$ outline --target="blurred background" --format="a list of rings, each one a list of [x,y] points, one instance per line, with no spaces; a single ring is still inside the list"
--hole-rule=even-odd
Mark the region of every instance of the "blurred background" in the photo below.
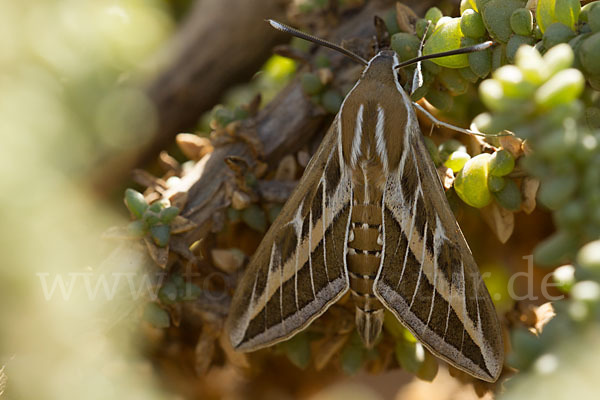
[[[182,169],[194,167],[185,151],[175,145],[177,133],[193,132],[206,139],[224,113],[216,104],[225,104],[228,110],[241,109],[261,93],[260,110],[295,78],[299,60],[273,54],[272,47],[290,42],[290,38],[269,29],[263,21],[267,16],[284,20],[294,16],[319,33],[338,20],[323,12],[315,23],[297,16],[325,6],[326,1],[242,0],[0,0],[0,255],[0,399],[153,399],[262,398],[358,399],[456,399],[495,398],[494,394],[453,377],[442,365],[433,383],[416,378],[412,372],[396,369],[376,374],[339,367],[319,373],[280,352],[261,373],[247,375],[223,355],[202,365],[202,343],[179,332],[171,314],[145,306],[147,299],[121,295],[123,290],[144,292],[144,281],[127,279],[156,263],[138,242],[105,239],[108,228],[128,225],[131,217],[122,202],[124,189],[131,186],[141,191],[139,167],[160,176],[161,165],[175,160]],[[506,288],[511,275],[528,271],[528,276],[515,284],[517,293],[532,293],[538,297],[515,315],[535,315],[505,337],[521,350],[509,358],[509,364],[525,372],[512,379],[502,397],[509,399],[593,398],[598,395],[597,364],[600,359],[600,327],[594,322],[600,293],[595,285],[579,288],[579,301],[562,304],[557,312],[570,317],[558,319],[548,339],[539,339],[522,326],[544,320],[540,283],[551,270],[531,269],[527,258],[536,244],[554,230],[548,210],[519,214],[515,233],[502,245],[474,209],[465,209],[459,221],[483,272],[491,272],[488,286],[501,315],[517,309]],[[459,1],[407,2],[421,15],[434,4],[448,15],[459,15]],[[316,126],[326,126],[342,96],[343,88],[329,96]],[[468,123],[482,106],[468,112],[470,104],[465,98],[456,100],[459,110],[453,116],[459,123]],[[333,2],[349,15],[358,12],[364,4],[363,0]],[[377,4],[393,9],[394,1],[373,1]],[[293,49],[305,50],[307,45],[292,41]],[[191,350],[180,344],[191,340],[197,346]],[[285,154],[275,154],[269,165],[281,160]],[[281,365],[281,377],[271,374]],[[265,386],[258,392],[253,381]],[[252,236],[250,228],[240,235]],[[157,289],[152,281],[146,289]]]

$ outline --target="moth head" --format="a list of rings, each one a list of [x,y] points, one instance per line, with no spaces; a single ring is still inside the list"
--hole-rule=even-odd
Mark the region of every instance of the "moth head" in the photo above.
[[[397,54],[392,50],[382,50],[369,61],[362,74],[362,78],[380,82],[385,85],[397,86],[401,84],[402,78],[401,70],[396,69],[396,66],[399,65],[399,60]]]

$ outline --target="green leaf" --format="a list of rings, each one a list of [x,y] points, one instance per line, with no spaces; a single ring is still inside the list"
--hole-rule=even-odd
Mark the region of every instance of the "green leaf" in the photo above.
[[[152,302],[147,304],[144,310],[143,318],[152,325],[158,328],[168,328],[170,325],[170,318],[168,313],[157,304]]]
[[[356,373],[362,366],[365,360],[365,350],[359,337],[357,332],[355,330],[351,339],[342,351],[341,356],[341,363],[343,371],[348,375],[352,375]]]
[[[534,259],[537,264],[543,267],[552,267],[557,265],[569,258],[574,252],[577,246],[577,240],[568,232],[564,231],[560,231],[555,233],[536,246],[533,253]]]
[[[140,219],[149,206],[142,194],[132,189],[128,188],[125,192],[124,200],[127,207],[134,217]]]
[[[489,173],[496,176],[504,176],[510,173],[514,169],[515,161],[514,157],[506,150],[502,149],[495,152],[491,157],[489,167]]]
[[[498,203],[504,208],[510,211],[518,211],[521,207],[522,200],[521,193],[517,185],[514,180],[510,179],[505,179],[506,183],[502,189],[492,194]]]
[[[257,204],[253,204],[248,207],[242,211],[242,220],[250,227],[255,230],[259,232],[265,232],[267,224],[265,213]]]
[[[286,355],[290,361],[300,369],[305,369],[309,365],[311,356],[310,345],[308,334],[305,332],[301,332],[288,340],[282,343],[282,346]]]
[[[168,245],[170,237],[171,229],[169,225],[160,224],[154,225],[150,227],[150,233],[153,240],[157,246],[161,247],[165,247]]]
[[[421,368],[425,358],[425,351],[422,345],[418,342],[411,342],[402,340],[396,341],[395,351],[395,355],[398,362],[403,369],[412,373],[416,374]]]
[[[180,211],[178,207],[171,206],[165,208],[159,213],[159,217],[161,221],[165,224],[169,224],[171,222],[176,218]]]

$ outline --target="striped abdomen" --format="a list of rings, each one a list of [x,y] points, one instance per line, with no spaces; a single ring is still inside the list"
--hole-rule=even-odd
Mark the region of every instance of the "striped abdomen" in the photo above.
[[[373,290],[374,282],[380,265],[382,246],[381,217],[381,207],[377,204],[357,202],[353,206],[351,218],[351,231],[349,235],[347,261],[350,283],[351,295],[356,307],[356,324],[358,332],[367,347],[372,347],[379,336],[383,325],[384,307],[376,297]]]

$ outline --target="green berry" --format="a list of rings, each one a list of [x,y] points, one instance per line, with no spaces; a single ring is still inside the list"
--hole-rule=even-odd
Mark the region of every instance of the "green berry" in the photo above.
[[[490,0],[478,8],[483,18],[484,23],[491,37],[498,41],[505,43],[508,41],[512,33],[510,18],[512,14],[515,10],[524,6],[524,2],[520,0]]]
[[[502,87],[504,95],[510,98],[519,99],[529,99],[536,89],[534,85],[524,79],[523,74],[519,68],[513,65],[506,65],[494,71],[493,76],[494,79],[499,82]]]
[[[600,273],[600,240],[595,240],[584,245],[578,252],[576,260],[577,260],[577,264],[589,270],[593,270]]]
[[[566,43],[574,37],[575,37],[575,33],[567,26],[561,23],[557,22],[549,26],[544,33],[542,41],[543,45],[547,50],[554,46],[561,43]]]
[[[461,48],[461,39],[464,37],[461,31],[460,24],[460,18],[448,18],[445,23],[439,23],[436,27],[431,36],[425,44],[423,51],[424,55],[447,51]],[[460,68],[468,66],[468,56],[465,54],[460,54],[433,59],[432,61],[441,66],[451,68]]]
[[[592,75],[600,75],[600,31],[590,36],[583,41],[581,45],[579,55],[579,59],[585,71]],[[600,9],[600,6],[596,7],[596,8]]]
[[[438,76],[440,83],[450,91],[454,95],[459,95],[465,93],[469,87],[468,82],[464,80],[456,69],[443,68]]]
[[[392,35],[399,32],[400,31],[397,20],[396,11],[394,10],[390,10],[385,14],[384,19],[385,24],[388,32],[391,36]]]
[[[462,78],[471,83],[476,83],[479,79],[479,78],[473,71],[470,67],[466,67],[458,70],[459,73]]]
[[[301,77],[301,84],[304,92],[310,96],[315,95],[321,92],[324,87],[321,81],[317,75],[313,73],[304,73]]]
[[[538,192],[538,199],[543,205],[552,210],[557,210],[568,202],[577,189],[579,183],[577,177],[573,174],[565,174],[563,175],[557,175],[543,181]]]
[[[467,10],[473,10],[474,8],[475,7],[471,4],[471,0],[461,0],[460,5],[460,11],[461,15]]]
[[[409,60],[416,57],[420,45],[420,41],[417,37],[413,35],[408,33],[401,32],[393,35],[391,39],[391,47],[398,55],[401,61]]]
[[[481,51],[468,54],[468,61],[471,69],[478,77],[482,79],[486,77],[490,73],[492,64],[492,51],[488,49]]]
[[[544,54],[543,59],[550,75],[551,76],[560,71],[568,68],[572,66],[574,58],[574,54],[571,46],[565,43],[563,43],[555,46],[550,49]]]
[[[592,32],[600,32],[600,3],[594,2],[596,3],[592,3],[588,4],[588,6],[592,6],[589,10],[587,20],[588,24],[591,29]],[[594,6],[591,5],[593,4]]]
[[[451,109],[453,104],[453,97],[446,91],[440,90],[436,88],[430,88],[430,89],[425,97],[433,106],[442,111],[447,111]]]
[[[493,175],[489,174],[491,175],[488,175],[488,186],[489,190],[493,193],[498,192],[503,189],[506,184],[506,180],[502,177],[497,176]]]
[[[487,185],[489,159],[491,158],[490,154],[482,153],[472,158],[466,162],[463,168],[458,174],[454,183],[455,190],[459,197],[467,204],[473,207],[481,208],[489,204],[492,200],[492,196]]]
[[[505,179],[505,184],[503,188],[493,194],[497,202],[504,208],[510,211],[517,211],[520,209],[522,201],[521,193],[517,185],[514,180],[510,179]]]
[[[267,223],[265,214],[263,210],[257,204],[253,204],[243,210],[241,217],[244,222],[250,227],[255,230],[259,232],[265,232]]]
[[[497,151],[491,156],[489,168],[490,174],[497,176],[504,176],[510,173],[514,168],[515,160],[511,153],[506,150],[502,149]]]
[[[436,25],[439,20],[443,17],[443,13],[442,12],[439,8],[435,7],[431,7],[426,13],[424,17],[424,19],[431,21],[434,26]]]
[[[538,85],[545,81],[550,75],[546,67],[543,59],[539,52],[534,47],[528,46],[521,46],[517,51],[515,58],[515,64],[521,71],[525,80],[535,85]]]
[[[423,137],[426,147],[429,153],[432,160],[436,166],[436,167],[439,166],[442,162],[438,149],[434,142],[428,137]]]
[[[575,268],[571,265],[564,265],[555,269],[552,273],[553,281],[557,284],[557,288],[563,292],[568,293],[571,289],[575,283]]]
[[[533,15],[529,9],[523,8],[517,8],[511,15],[510,20],[510,24],[512,29],[517,35],[528,36],[532,35],[533,29]]]
[[[487,79],[480,84],[479,89],[479,93],[482,101],[486,107],[493,111],[501,112],[509,109],[511,105],[511,101],[505,97],[504,93],[503,88],[500,82],[494,79]]]
[[[556,74],[540,87],[535,94],[534,99],[536,103],[541,109],[548,110],[561,104],[568,104],[579,97],[583,90],[585,85],[585,79],[582,73],[576,69],[571,68],[560,71]]]
[[[536,42],[533,38],[529,36],[513,35],[509,40],[506,46],[506,56],[509,62],[514,63],[516,54],[519,48],[524,45],[532,45]]]
[[[444,163],[444,165],[449,168],[455,173],[459,172],[464,166],[467,161],[471,158],[469,154],[465,152],[461,151],[455,151],[449,155],[448,159]]]
[[[443,160],[447,159],[451,153],[458,151],[466,153],[466,147],[459,141],[454,139],[450,139],[441,143],[439,147],[440,156],[441,156]]]
[[[339,110],[343,101],[343,97],[337,91],[333,89],[329,89],[323,93],[321,99],[321,103],[325,110],[332,114],[336,114]]]
[[[463,12],[461,16],[461,20],[460,25],[462,33],[466,36],[472,38],[476,39],[484,36],[486,32],[481,15],[473,10],[469,9]]]

